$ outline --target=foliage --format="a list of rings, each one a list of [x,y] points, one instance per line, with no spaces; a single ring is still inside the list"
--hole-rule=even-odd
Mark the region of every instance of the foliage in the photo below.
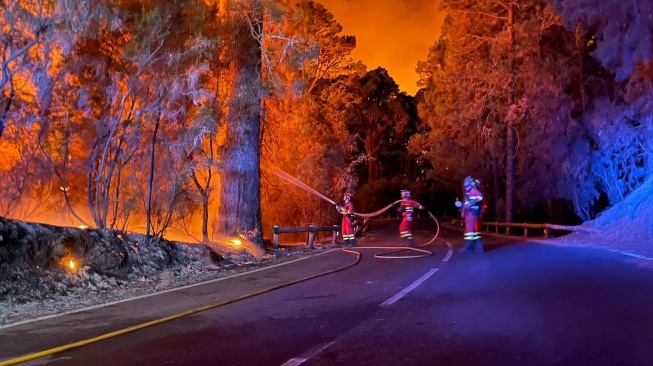
[[[60,59],[69,55],[78,39],[94,32],[92,25],[109,21],[109,25],[112,30],[120,27],[120,22],[114,17],[105,3],[92,0],[61,0],[57,1],[37,0],[9,0],[0,2],[0,21],[3,25],[0,40],[3,45],[3,51],[0,57],[0,137],[7,123],[28,124],[34,122],[32,118],[21,119],[23,114],[34,115],[33,111],[29,111],[35,102],[40,103],[42,108],[49,108],[50,96],[52,85],[50,79],[52,69],[58,68]],[[87,28],[87,33],[78,31]]]
[[[353,190],[358,182],[348,162],[353,159],[353,139],[345,128],[346,112],[354,97],[348,86],[349,74],[359,72],[362,66],[351,58],[350,54],[355,44],[354,37],[341,35],[342,28],[324,7],[314,1],[296,1],[292,2],[282,2],[276,7],[277,13],[269,16],[268,33],[275,35],[274,39],[264,43],[266,58],[265,80],[271,94],[265,100],[265,118],[263,124],[262,157],[264,186],[262,192],[263,222],[266,233],[274,225],[332,224],[338,217],[334,210],[325,202],[293,187],[273,174],[276,169],[282,170],[337,201],[344,190]]]
[[[653,18],[649,15],[653,13],[653,5],[650,1],[630,0],[606,0],[597,2],[593,0],[548,0],[553,4],[556,11],[564,17],[566,25],[570,28],[580,25],[587,32],[593,33],[590,42],[596,42],[596,48],[593,54],[606,68],[615,71],[617,81],[623,81],[629,78],[641,63],[650,63],[653,58],[653,39],[650,35],[653,31]]]
[[[524,84],[529,83],[528,72],[537,68],[530,63],[535,62],[542,29],[549,26],[546,10],[535,0],[517,6],[507,1],[446,1],[441,4],[449,14],[443,26],[441,39],[430,49],[428,60],[417,65],[421,76],[420,84],[423,89],[419,107],[420,117],[429,125],[429,131],[423,136],[418,135],[413,138],[411,150],[429,161],[433,167],[435,177],[447,181],[461,181],[466,175],[474,175],[502,185],[508,185],[510,173],[503,174],[509,162],[515,159],[519,160],[520,151],[513,155],[507,153],[508,126],[523,122],[527,106],[518,107],[518,101],[531,101]]]
[[[584,220],[589,220],[606,207],[599,202],[605,196],[610,206],[621,201],[650,175],[650,158],[651,78],[650,67],[643,62],[650,59],[650,37],[638,36],[650,33],[649,20],[637,16],[628,17],[639,4],[610,2],[596,6],[579,1],[552,1],[571,29],[564,29],[563,20],[541,1],[520,2],[516,8],[513,28],[514,66],[512,75],[509,65],[511,45],[506,16],[507,2],[444,1],[443,6],[450,13],[442,29],[442,38],[431,48],[427,60],[418,65],[422,89],[418,106],[420,115],[429,128],[412,137],[410,151],[428,160],[434,168],[430,176],[445,182],[454,182],[469,174],[481,177],[494,196],[508,181],[502,174],[508,158],[505,154],[506,121],[513,121],[518,139],[515,153],[517,196],[521,212],[528,212],[537,206],[553,207],[558,200],[573,202],[576,214]],[[617,74],[617,80],[627,80],[620,84],[614,83],[613,78],[592,56]],[[515,103],[509,101],[510,79],[514,76]],[[620,51],[624,45],[639,51],[627,56]],[[503,197],[493,197],[498,204]],[[624,26],[620,31],[614,24]]]
[[[379,178],[382,167],[381,158],[383,153],[390,154],[399,145],[403,145],[407,139],[405,134],[411,132],[411,123],[415,123],[415,116],[409,114],[410,105],[405,94],[400,93],[398,86],[384,68],[377,68],[354,80],[350,87],[354,89],[357,98],[349,107],[348,113],[347,126],[351,132],[356,138],[361,149],[364,153],[366,171],[362,174],[366,181],[373,180]],[[392,169],[393,173],[397,169]]]

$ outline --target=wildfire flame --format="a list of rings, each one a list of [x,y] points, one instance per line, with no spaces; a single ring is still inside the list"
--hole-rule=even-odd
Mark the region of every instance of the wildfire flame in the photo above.
[[[70,259],[68,264],[71,270],[75,270],[76,266],[76,263],[71,259]]]
[[[78,228],[84,230],[88,228],[86,225],[82,224],[83,225],[79,225]]]
[[[242,241],[239,239],[232,239],[231,241],[234,245],[239,246],[243,245],[242,244]]]

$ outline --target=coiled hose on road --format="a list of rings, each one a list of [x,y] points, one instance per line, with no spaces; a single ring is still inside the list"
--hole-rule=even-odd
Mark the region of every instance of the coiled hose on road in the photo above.
[[[356,253],[356,249],[391,249],[391,251],[384,252],[375,254],[375,258],[386,259],[402,259],[423,257],[432,255],[432,252],[424,249],[419,248],[427,246],[436,240],[439,234],[439,223],[435,217],[430,211],[426,211],[436,224],[436,231],[433,237],[428,242],[414,246],[416,247],[404,246],[399,247],[395,246],[370,246],[350,248],[343,248],[344,251]],[[370,218],[377,217],[392,208],[397,204],[401,202],[401,199],[394,202],[377,211],[370,213],[358,213],[354,212],[355,216],[366,218]],[[389,254],[407,251],[407,250],[417,252],[422,254],[410,255],[391,256]]]

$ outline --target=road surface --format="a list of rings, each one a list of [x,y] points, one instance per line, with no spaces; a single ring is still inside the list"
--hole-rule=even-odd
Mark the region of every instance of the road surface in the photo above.
[[[424,365],[651,365],[653,361],[653,271],[638,260],[605,251],[568,247],[485,236],[486,254],[458,254],[463,243],[461,232],[442,228],[437,241],[426,247],[433,255],[407,259],[380,259],[373,256],[387,249],[360,249],[362,260],[349,268],[269,291],[265,289],[356,263],[356,254],[338,250],[293,263],[156,296],[0,330],[0,362],[31,353],[89,339],[174,314],[257,292],[262,294],[110,338],[22,363],[28,365]],[[360,243],[362,247],[403,245],[397,235],[397,221],[384,221]],[[427,242],[433,235],[433,224],[426,219],[416,231],[417,244]],[[398,252],[392,255],[409,255],[414,253]]]

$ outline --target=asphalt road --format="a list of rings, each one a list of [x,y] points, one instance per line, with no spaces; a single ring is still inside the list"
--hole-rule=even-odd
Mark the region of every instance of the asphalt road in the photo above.
[[[438,239],[426,248],[434,253],[428,257],[403,259],[378,259],[373,254],[388,251],[381,249],[361,249],[362,260],[350,268],[271,291],[233,303],[27,362],[23,365],[415,365],[653,365],[653,269],[642,262],[611,252],[485,237],[486,254],[457,254],[462,242],[462,233],[442,229]],[[313,275],[354,263],[357,255],[340,250],[291,264],[158,296],[0,331],[0,361],[89,338],[175,313],[272,287],[282,282]],[[388,221],[361,242],[362,246],[387,246],[404,244],[397,238],[397,221]],[[416,231],[418,243],[428,241],[433,233],[433,224],[425,220]]]

